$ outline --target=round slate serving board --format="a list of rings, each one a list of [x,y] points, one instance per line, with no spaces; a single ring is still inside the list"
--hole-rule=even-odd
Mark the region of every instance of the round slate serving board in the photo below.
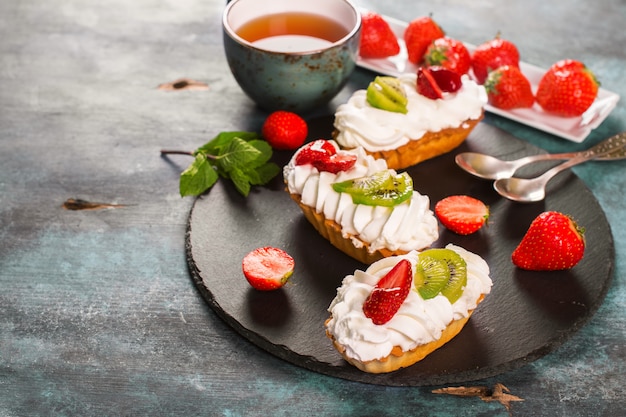
[[[417,191],[430,197],[431,205],[449,194],[469,194],[482,200],[492,208],[489,226],[470,236],[459,236],[442,229],[434,248],[454,243],[482,256],[490,266],[493,288],[459,335],[441,348],[413,366],[387,374],[367,374],[350,365],[341,358],[325,335],[323,324],[328,315],[327,308],[344,276],[367,267],[334,248],[314,230],[285,191],[280,174],[269,186],[254,189],[247,198],[241,197],[229,182],[221,180],[207,193],[196,200],[189,219],[186,246],[188,262],[192,277],[204,299],[235,330],[253,343],[282,359],[315,372],[360,382],[393,386],[421,386],[457,383],[486,378],[519,367],[544,355],[558,347],[591,318],[602,302],[611,280],[614,267],[614,248],[610,228],[602,209],[585,184],[571,172],[562,173],[550,183],[546,201],[522,205],[503,199],[492,189],[492,182],[474,178],[456,166],[453,156],[464,151],[478,151],[511,159],[543,151],[483,122],[478,125],[464,144],[457,150],[408,169]],[[534,218],[547,209],[571,214],[586,230],[587,247],[584,259],[572,270],[555,272],[531,272],[515,269],[510,260],[511,254]],[[282,289],[272,292],[258,292],[249,286],[241,271],[241,260],[249,251],[261,246],[275,246],[287,250],[297,262],[291,281]],[[310,139],[330,136],[333,118],[325,117],[310,122]],[[551,165],[539,163],[520,175],[530,175]],[[276,162],[283,166],[292,153],[275,153]]]

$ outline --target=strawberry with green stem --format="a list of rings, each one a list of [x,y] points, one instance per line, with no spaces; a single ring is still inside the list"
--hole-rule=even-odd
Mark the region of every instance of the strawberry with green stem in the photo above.
[[[490,72],[484,84],[488,97],[489,104],[499,109],[508,110],[518,108],[528,108],[533,106],[535,99],[530,82],[517,66],[509,65],[505,65]]]

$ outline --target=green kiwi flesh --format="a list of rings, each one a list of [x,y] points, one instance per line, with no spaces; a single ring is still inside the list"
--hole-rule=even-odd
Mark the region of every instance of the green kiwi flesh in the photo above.
[[[417,290],[424,299],[432,298],[440,293],[446,297],[452,304],[460,298],[467,283],[467,268],[465,260],[456,252],[449,249],[442,248],[440,249],[429,249],[419,254],[418,262],[414,280],[414,284]]]
[[[390,170],[378,172],[368,177],[363,177],[332,184],[333,189],[338,192],[344,192],[350,194],[354,203],[373,206],[381,206],[392,207],[405,201],[411,198],[413,191],[413,185],[412,178],[406,173],[402,173],[394,176]]]
[[[366,98],[369,104],[373,107],[388,111],[406,114],[408,112],[407,107],[408,99],[404,91],[400,82],[397,78],[389,76],[377,76],[369,85],[366,91]]]

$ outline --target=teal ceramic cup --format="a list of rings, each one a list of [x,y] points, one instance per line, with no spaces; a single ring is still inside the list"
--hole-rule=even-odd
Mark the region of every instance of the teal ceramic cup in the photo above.
[[[361,28],[361,17],[359,12],[349,0],[232,0],[227,6],[223,14],[223,38],[225,53],[232,74],[244,92],[259,106],[267,111],[282,110],[305,112],[324,105],[334,98],[344,86],[355,67]]]

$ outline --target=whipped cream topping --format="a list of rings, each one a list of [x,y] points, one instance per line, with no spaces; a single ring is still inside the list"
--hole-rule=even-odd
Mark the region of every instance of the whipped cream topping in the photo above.
[[[450,244],[445,247],[458,253],[467,262],[467,284],[461,297],[452,305],[445,296],[440,294],[430,300],[424,300],[417,291],[411,290],[396,315],[385,324],[376,325],[363,313],[363,304],[379,280],[402,258],[409,260],[414,267],[417,262],[418,252],[413,251],[405,255],[385,258],[372,264],[366,271],[356,270],[354,274],[345,277],[328,309],[331,317],[326,326],[327,330],[339,344],[345,347],[347,356],[363,362],[384,358],[390,354],[394,346],[398,346],[404,351],[409,351],[416,347],[439,339],[443,331],[451,321],[467,317],[470,311],[474,309],[481,294],[487,294],[491,291],[492,282],[489,276],[489,267],[481,257],[458,246]]]
[[[337,141],[343,148],[353,148],[360,146],[371,152],[395,149],[413,140],[419,140],[426,132],[437,132],[447,128],[458,128],[467,120],[474,120],[480,118],[484,106],[487,102],[487,95],[483,86],[478,84],[466,75],[462,76],[462,87],[454,93],[445,93],[442,99],[432,100],[418,93],[416,89],[417,74],[408,74],[398,77],[407,95],[408,102],[406,114],[392,112],[372,107],[366,100],[366,90],[357,90],[346,103],[339,106],[335,114],[334,126],[338,132]]]
[[[400,250],[405,251],[417,250],[427,247],[439,237],[438,224],[434,214],[430,209],[430,202],[429,198],[414,191],[410,199],[393,207],[373,206],[353,203],[352,198],[349,194],[336,192],[332,187],[333,183],[371,175],[388,169],[384,159],[376,159],[366,154],[361,147],[346,151],[339,150],[336,142],[329,141],[340,152],[355,154],[358,160],[351,169],[334,174],[326,171],[321,171],[309,164],[295,165],[295,158],[301,150],[297,151],[282,171],[290,193],[301,195],[301,203],[315,208],[317,213],[323,213],[326,219],[332,220],[341,226],[343,238],[350,239],[355,247],[361,248],[366,242],[369,246],[367,250],[371,253],[382,248],[386,248],[392,251]]]

